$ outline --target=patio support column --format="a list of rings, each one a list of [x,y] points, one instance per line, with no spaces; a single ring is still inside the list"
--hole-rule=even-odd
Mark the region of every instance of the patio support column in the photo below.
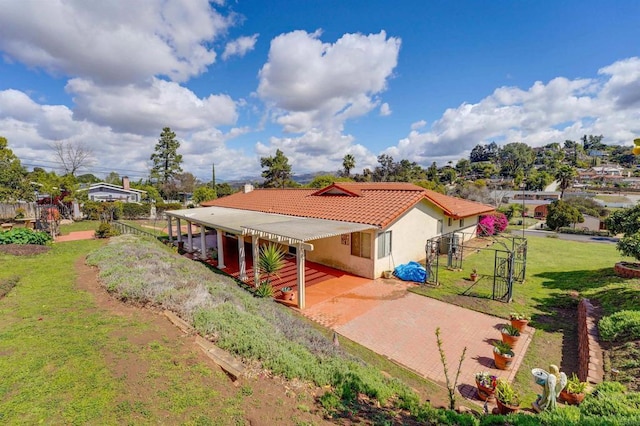
[[[178,217],[176,220],[177,224],[177,239],[178,243],[182,242],[183,241],[182,238],[181,225],[181,221]]]
[[[207,259],[206,246],[206,229],[204,225],[200,225],[200,235],[201,251],[200,256],[201,260],[205,260]]]
[[[226,268],[225,264],[224,263],[224,256],[223,237],[222,232],[220,229],[216,229],[217,244],[218,260],[217,258],[218,264],[218,269],[222,269]]]
[[[252,252],[253,262],[254,278],[254,282],[255,288],[259,286],[260,275],[259,264],[259,237],[256,235],[252,235]]]
[[[193,241],[192,228],[192,224],[189,220],[187,223],[187,234],[188,250],[190,253],[193,252]]]
[[[173,243],[173,239],[172,222],[172,218],[171,216],[167,216],[168,230],[168,241],[171,243]]]
[[[240,271],[239,272],[239,278],[242,282],[247,280],[246,271],[245,250],[244,243],[244,237],[241,235],[237,235],[238,244],[239,264]]]
[[[305,298],[306,300],[305,291],[305,250],[300,243],[296,248],[296,254],[297,258],[296,260],[297,272],[298,294],[298,309],[305,309]]]

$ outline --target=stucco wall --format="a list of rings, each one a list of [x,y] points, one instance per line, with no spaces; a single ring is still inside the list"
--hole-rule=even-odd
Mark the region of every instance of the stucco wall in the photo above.
[[[343,236],[337,236],[318,240],[308,241],[314,246],[314,250],[306,252],[306,258],[311,261],[315,262],[367,278],[374,278],[373,271],[373,260],[351,255],[351,234],[345,234],[344,242],[347,244],[343,244]],[[376,257],[375,246],[375,239],[376,233],[373,231],[369,231],[372,240],[371,245],[372,258]]]
[[[443,233],[462,232],[466,241],[474,237],[478,221],[478,216],[465,218],[462,228],[459,220],[453,220],[450,227],[441,210],[423,201],[407,212],[385,229],[368,231],[372,239],[372,260],[351,255],[351,234],[343,241],[343,236],[339,236],[308,242],[314,245],[314,250],[307,252],[307,259],[322,264],[352,273],[356,275],[368,278],[376,278],[381,276],[385,270],[392,270],[397,266],[408,262],[421,260],[425,258],[425,245],[428,239]],[[378,259],[379,234],[390,230],[392,234],[392,246],[391,255]],[[440,223],[438,218],[444,218]]]
[[[391,230],[392,234],[392,246],[391,255],[380,259],[377,258],[379,241],[376,234],[374,248],[375,268],[374,273],[375,277],[380,277],[385,270],[393,270],[395,266],[406,263],[413,260],[417,261],[425,258],[425,244],[428,239],[438,234],[438,219],[439,213],[425,203],[421,202],[398,219],[383,231]]]

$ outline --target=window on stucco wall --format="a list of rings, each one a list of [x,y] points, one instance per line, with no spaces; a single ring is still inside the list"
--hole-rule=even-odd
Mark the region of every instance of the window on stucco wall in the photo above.
[[[391,255],[392,245],[392,231],[387,231],[378,234],[378,259],[390,256]]]
[[[359,232],[351,233],[351,255],[366,258],[371,259],[371,234],[367,233]]]
[[[459,222],[459,226],[462,227],[464,226],[464,219],[460,219]]]

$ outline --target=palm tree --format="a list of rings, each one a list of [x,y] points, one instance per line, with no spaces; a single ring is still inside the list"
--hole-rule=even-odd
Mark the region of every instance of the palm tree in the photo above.
[[[565,190],[570,187],[574,179],[578,175],[574,167],[567,165],[562,165],[557,171],[555,176],[559,184],[561,190],[561,194],[560,198],[562,199],[564,195]]]
[[[355,166],[355,159],[353,155],[351,154],[346,154],[343,159],[343,164],[344,174],[345,178],[350,176],[350,172]]]

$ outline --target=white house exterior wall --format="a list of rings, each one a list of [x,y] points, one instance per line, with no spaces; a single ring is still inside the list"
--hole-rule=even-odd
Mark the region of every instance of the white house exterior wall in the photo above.
[[[376,234],[374,250],[375,268],[373,272],[376,277],[382,276],[383,271],[389,270],[393,270],[395,266],[409,262],[423,259],[425,256],[425,245],[428,239],[438,235],[439,231],[438,217],[443,215],[423,201],[408,211],[388,227],[385,230],[378,232],[391,231],[392,242],[391,247],[391,255],[380,259],[377,258],[378,250],[378,239]]]
[[[371,251],[373,259],[369,259],[351,255],[351,235],[347,234],[318,240],[308,241],[314,246],[314,250],[306,253],[308,260],[351,273],[360,276],[373,279],[373,265],[376,253],[375,250],[375,238],[377,234],[373,231],[364,231],[371,235]]]
[[[90,200],[95,201],[117,201],[136,202],[140,202],[140,194],[133,192],[118,190],[115,188],[109,188],[104,187],[100,188],[93,188],[89,190],[88,196]]]

